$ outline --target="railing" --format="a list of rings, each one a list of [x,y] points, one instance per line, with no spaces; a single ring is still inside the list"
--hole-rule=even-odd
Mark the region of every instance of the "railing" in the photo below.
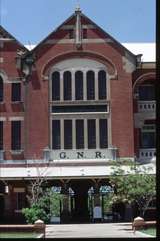
[[[155,112],[156,110],[156,101],[138,101],[138,112]]]
[[[152,159],[156,157],[156,149],[155,148],[151,148],[149,149],[140,149],[139,152],[139,158],[144,160],[148,159],[146,160],[154,160]]]

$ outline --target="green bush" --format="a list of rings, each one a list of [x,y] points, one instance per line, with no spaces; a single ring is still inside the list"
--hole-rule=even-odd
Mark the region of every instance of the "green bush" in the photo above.
[[[36,203],[32,204],[30,208],[24,208],[22,211],[26,219],[27,223],[34,223],[36,220],[40,219],[44,221],[44,223],[49,223],[50,221],[51,216],[59,216],[60,214],[60,199],[63,197],[58,193],[54,193],[50,190],[52,189],[46,189],[43,194],[38,200]]]
[[[46,210],[38,205],[34,204],[32,207],[28,208],[24,208],[22,209],[22,213],[23,213],[26,219],[27,223],[33,224],[36,220],[40,219],[44,221],[44,223],[49,223],[50,218],[50,214],[46,212]]]

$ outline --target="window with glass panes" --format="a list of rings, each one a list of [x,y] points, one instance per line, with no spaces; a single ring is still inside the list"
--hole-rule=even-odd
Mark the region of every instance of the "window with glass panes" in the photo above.
[[[11,149],[14,150],[20,150],[21,148],[21,121],[12,121],[11,124]]]
[[[100,142],[100,148],[107,148],[108,146],[108,130],[107,123],[107,119],[100,119],[99,122],[99,128]]]
[[[94,100],[95,98],[95,75],[94,71],[88,71],[87,74],[87,100]]]
[[[76,149],[83,149],[84,147],[84,120],[82,119],[78,120],[76,120]]]
[[[72,120],[64,120],[64,149],[72,149]]]
[[[64,100],[71,100],[72,98],[72,85],[71,80],[72,76],[70,71],[65,71],[63,77],[63,86],[64,84],[63,89],[64,87],[63,91],[64,95]]]
[[[3,150],[3,121],[0,121],[0,150]]]
[[[0,75],[0,102],[4,101],[3,100],[4,95],[3,97],[4,94],[4,86],[2,77]]]
[[[60,73],[57,71],[55,71],[52,75],[52,98],[53,102],[55,100],[60,100]]]
[[[60,143],[60,134],[61,130],[60,125],[60,120],[52,120],[52,149],[59,149],[61,148]]]
[[[106,99],[106,72],[102,70],[98,72],[98,93],[100,101],[102,99]]]
[[[88,119],[87,121],[88,141],[88,149],[92,149],[96,148],[96,123],[95,121],[97,120],[93,119]]]
[[[141,130],[141,148],[155,148],[156,146],[156,140],[155,125],[144,125],[142,129]]]
[[[12,83],[12,93],[11,98],[13,102],[20,101],[21,101],[21,83]]]
[[[75,99],[78,100],[83,100],[83,72],[81,71],[76,71],[75,76]]]
[[[150,101],[155,100],[155,89],[154,85],[143,85],[139,86],[139,100],[144,101]]]

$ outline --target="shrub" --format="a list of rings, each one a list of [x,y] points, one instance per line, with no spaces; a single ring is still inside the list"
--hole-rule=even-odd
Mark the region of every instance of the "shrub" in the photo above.
[[[23,213],[26,219],[27,223],[33,224],[36,220],[40,219],[44,221],[44,223],[48,223],[50,219],[50,214],[47,213],[44,208],[37,206],[39,205],[34,204],[32,207],[28,208],[24,208],[22,209],[22,213]]]

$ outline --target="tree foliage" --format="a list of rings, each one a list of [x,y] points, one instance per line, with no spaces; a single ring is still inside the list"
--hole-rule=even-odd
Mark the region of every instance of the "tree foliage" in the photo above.
[[[36,202],[32,203],[32,205],[28,208],[24,208],[22,211],[26,219],[27,223],[34,223],[37,219],[41,219],[42,220],[46,223],[49,223],[52,216],[59,216],[60,212],[60,199],[62,199],[62,198],[61,194],[53,192],[52,189],[53,188],[46,188],[41,192],[41,196],[38,198]]]
[[[120,165],[116,165],[118,166],[113,167],[113,172],[110,178],[112,187],[114,187],[115,191],[115,195],[113,196],[112,201],[114,203],[118,202],[129,203],[136,203],[138,206],[140,213],[141,216],[144,216],[144,214],[150,202],[156,194],[156,182],[155,175],[151,174],[149,174],[149,169],[144,167],[140,170],[139,166],[135,165],[130,166],[128,171],[125,171]]]

